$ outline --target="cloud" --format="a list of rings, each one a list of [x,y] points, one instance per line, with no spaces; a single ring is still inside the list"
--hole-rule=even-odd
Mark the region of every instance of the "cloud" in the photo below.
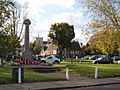
[[[83,26],[85,24],[90,20],[86,20],[85,17],[83,21],[83,13],[77,12],[78,13],[70,12],[62,12],[64,13],[54,15],[54,16],[48,19],[46,19],[40,22],[42,23],[40,23],[42,30],[43,28],[46,29],[49,27],[50,29],[51,24],[57,23],[66,22],[70,24],[75,26],[76,28],[80,28],[82,24]]]
[[[31,21],[32,22],[30,26],[30,37],[33,38],[37,36],[38,36],[38,32],[40,37],[43,37],[44,40],[47,40],[47,36],[49,32],[51,25],[51,24],[63,22],[66,22],[70,24],[74,25],[76,36],[76,38],[78,38],[82,36],[80,29],[81,25],[87,24],[86,23],[90,20],[86,18],[85,18],[82,12],[79,12],[81,11],[75,8],[74,10],[74,8],[75,0],[15,0],[21,2],[21,4],[24,6],[26,6],[22,4],[28,3],[27,10],[26,9],[27,15],[27,19],[28,17]],[[59,13],[59,10],[58,10],[57,14],[56,12],[53,12],[58,9],[61,9]],[[57,7],[54,11],[53,8],[54,9],[52,6]],[[48,7],[49,6],[49,8],[46,8],[44,7]],[[49,9],[50,8],[52,9],[49,10]],[[53,10],[52,12],[51,10]]]
[[[47,18],[38,23],[37,23],[36,27],[33,28],[36,30],[36,33],[33,33],[37,35],[38,31],[43,38],[44,36],[45,41],[47,39],[47,35],[49,31],[51,26],[51,24],[65,22],[69,23],[70,25],[74,25],[76,36],[76,38],[80,37],[82,33],[80,30],[81,25],[82,25],[86,24],[87,20],[84,19],[84,22],[82,18],[83,18],[83,14],[79,12],[73,13],[75,12],[63,12],[63,13],[52,16],[54,17],[48,18]],[[46,32],[47,34],[45,34]]]
[[[22,4],[26,3],[30,4],[27,6],[32,7],[34,8],[35,7],[41,7],[49,5],[53,5],[58,6],[65,8],[70,8],[74,6],[75,2],[75,0],[15,0],[18,2]]]
[[[24,1],[28,2],[30,6],[40,6],[40,7],[48,5],[48,4],[60,6],[66,8],[70,8],[74,5],[75,1],[76,0],[21,0]]]

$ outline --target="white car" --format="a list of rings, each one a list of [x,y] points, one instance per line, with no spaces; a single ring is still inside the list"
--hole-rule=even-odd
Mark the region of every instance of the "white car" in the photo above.
[[[41,58],[41,63],[46,63],[50,62],[56,64],[60,63],[60,59],[59,59],[53,55],[49,55],[51,56],[47,56],[46,58]]]
[[[118,64],[120,64],[120,60],[119,59]]]

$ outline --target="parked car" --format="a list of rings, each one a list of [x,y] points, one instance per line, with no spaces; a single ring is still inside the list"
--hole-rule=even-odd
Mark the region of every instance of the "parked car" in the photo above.
[[[120,56],[114,56],[110,58],[114,60],[116,61],[120,60]]]
[[[60,59],[54,56],[55,55],[49,55],[51,56],[47,56],[46,58],[41,58],[41,63],[46,63],[51,62],[55,64],[56,64],[60,63]]]
[[[88,58],[91,60],[95,60],[99,58],[99,55],[93,55]]]
[[[119,59],[118,64],[120,64],[120,60]]]
[[[90,55],[87,55],[83,57],[84,60],[89,59]]]
[[[114,63],[113,60],[107,57],[102,57],[98,58],[98,59],[93,61],[93,64],[113,64]]]

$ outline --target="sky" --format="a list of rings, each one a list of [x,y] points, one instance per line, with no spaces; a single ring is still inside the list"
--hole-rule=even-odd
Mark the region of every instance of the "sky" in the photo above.
[[[26,18],[30,19],[31,23],[30,28],[30,40],[32,41],[39,34],[40,37],[43,37],[44,42],[45,41],[49,38],[47,36],[49,32],[51,25],[51,24],[65,22],[71,25],[74,25],[75,36],[75,40],[80,40],[78,41],[84,44],[88,41],[87,36],[85,36],[81,30],[81,26],[86,25],[90,20],[90,18],[89,18],[83,13],[81,8],[76,6],[76,0],[17,0],[18,3],[25,9],[24,14],[25,17],[23,18]]]

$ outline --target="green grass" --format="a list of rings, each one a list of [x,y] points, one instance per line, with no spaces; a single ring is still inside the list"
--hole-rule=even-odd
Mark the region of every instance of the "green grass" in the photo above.
[[[0,68],[0,84],[8,83],[12,83],[13,82],[12,79],[12,75],[11,72],[12,74],[12,69],[11,68],[1,67]]]
[[[55,64],[54,66],[62,67],[66,67],[66,65],[70,65],[67,67],[69,67],[70,73],[71,76],[75,74],[79,74],[77,75],[82,76],[93,78],[94,78],[95,68],[96,67],[98,67],[98,78],[114,77],[120,77],[120,64],[115,64],[117,63],[113,64],[92,64],[92,61],[90,60],[81,60],[83,61],[77,60],[72,62],[69,60],[67,61],[62,62],[59,64]],[[65,76],[55,75],[53,75],[45,73],[41,73],[35,72],[29,69],[25,68],[24,71],[24,82],[36,82],[49,81],[64,80],[65,80]],[[9,67],[0,67],[0,84],[16,83],[12,78],[12,69],[11,67],[7,68]],[[61,71],[65,73],[65,69],[66,68],[63,68],[64,70]]]
[[[69,65],[70,73],[71,74],[77,73],[78,75],[87,77],[94,78],[95,71],[95,67],[98,67],[98,78],[114,77],[120,77],[120,64],[115,64],[117,63],[113,64],[92,64],[92,60],[84,60],[80,61],[80,60],[72,62],[71,63],[69,59],[67,62],[63,62],[60,64],[58,65],[63,66]]]
[[[108,64],[110,65],[104,64],[106,65],[99,65],[85,64],[78,64],[75,66],[70,66],[70,68],[74,70],[71,70],[77,73],[81,75],[79,76],[84,76],[92,78],[94,78],[95,68],[96,67],[98,67],[98,78],[113,77],[120,77],[120,67],[119,69],[120,66],[118,65],[113,65],[115,64],[112,65]]]
[[[43,73],[45,74],[41,73],[38,73],[33,71],[29,69],[26,69],[25,67],[24,72],[24,78],[23,82],[30,82],[28,83],[32,82],[36,82],[49,81],[50,81],[65,80],[65,76],[54,75],[50,75],[46,73],[47,74]],[[8,67],[0,67],[0,84],[7,84],[12,83],[16,83],[16,81],[12,79],[12,68]]]

